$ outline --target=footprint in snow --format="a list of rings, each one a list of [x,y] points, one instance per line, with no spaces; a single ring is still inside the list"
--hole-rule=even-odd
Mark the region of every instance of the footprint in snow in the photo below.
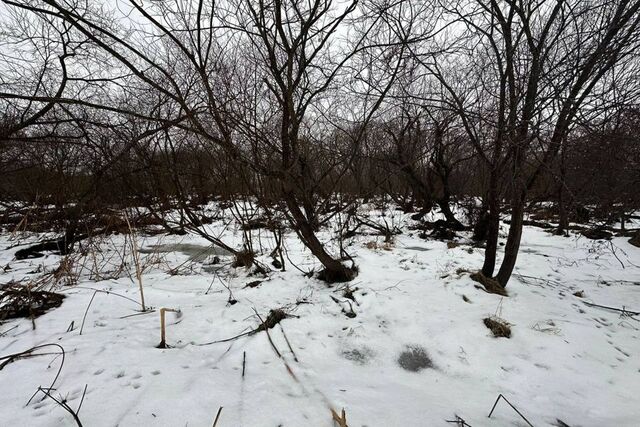
[[[47,404],[47,402],[45,401],[41,401],[36,403],[32,406],[34,410],[37,410],[46,406]]]
[[[359,348],[345,349],[341,353],[344,358],[353,362],[359,365],[366,365],[369,361],[374,355],[374,351],[365,346]]]
[[[628,358],[629,356],[630,358],[630,354],[626,352],[620,348],[616,346],[614,348]]]

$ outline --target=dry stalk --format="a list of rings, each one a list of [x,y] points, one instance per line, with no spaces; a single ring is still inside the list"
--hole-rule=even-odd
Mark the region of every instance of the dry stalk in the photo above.
[[[336,411],[333,409],[331,409],[332,419],[336,422],[339,427],[348,427],[346,421],[346,414],[344,408],[343,408],[341,412],[341,415],[338,415]]]
[[[140,294],[141,302],[141,308],[144,313],[146,311],[143,288],[142,277],[142,273],[140,265],[139,255],[136,238],[127,215],[126,211],[124,211],[124,216],[130,233],[131,239],[130,238],[132,254],[135,266],[136,272],[136,278],[138,282]],[[163,331],[164,334],[164,328]]]
[[[212,427],[216,427],[218,421],[221,414],[223,407],[221,406],[218,411],[217,413]]]

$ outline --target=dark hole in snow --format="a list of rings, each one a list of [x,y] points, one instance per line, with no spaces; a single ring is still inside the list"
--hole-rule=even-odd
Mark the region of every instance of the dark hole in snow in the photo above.
[[[416,345],[410,345],[400,355],[397,360],[400,367],[408,371],[416,372],[426,368],[433,368],[433,363],[425,349]]]

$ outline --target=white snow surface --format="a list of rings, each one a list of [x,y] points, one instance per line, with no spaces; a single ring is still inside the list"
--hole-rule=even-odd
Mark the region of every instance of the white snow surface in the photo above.
[[[102,260],[111,254],[113,266],[123,251],[129,267],[114,278],[95,279],[84,269],[76,286],[59,285],[56,290],[67,296],[61,306],[35,319],[35,331],[29,318],[0,323],[0,357],[47,343],[57,343],[65,349],[64,364],[51,394],[76,409],[86,389],[79,416],[84,426],[211,426],[219,408],[223,406],[217,426],[334,426],[329,409],[345,410],[348,426],[447,426],[457,415],[473,426],[527,426],[526,422],[504,402],[499,402],[491,418],[487,415],[501,393],[535,426],[554,426],[560,420],[571,426],[639,426],[640,420],[640,320],[614,311],[586,305],[585,301],[640,312],[640,249],[617,237],[610,242],[589,240],[581,236],[559,237],[538,228],[526,227],[516,270],[507,288],[510,296],[505,298],[479,290],[464,270],[475,271],[482,266],[483,250],[472,247],[464,235],[456,248],[448,248],[447,242],[423,239],[405,226],[411,222],[403,216],[393,219],[405,229],[386,249],[380,236],[356,236],[347,246],[361,272],[350,285],[356,301],[351,303],[356,318],[346,317],[345,284],[332,285],[305,276],[287,260],[285,272],[273,270],[265,280],[245,268],[232,269],[226,256],[217,275],[201,258],[192,262],[181,252],[140,254],[145,302],[156,311],[141,315],[135,302],[105,293],[94,294],[93,289],[107,290],[139,301],[138,287],[124,235],[112,236],[102,244]],[[51,354],[15,360],[0,369],[0,426],[74,426],[73,417],[41,392],[28,402],[40,386],[48,388],[63,360],[59,355]],[[0,283],[38,277],[34,272],[57,268],[61,256],[15,261],[16,247],[0,251],[0,267],[9,266],[0,277]],[[284,308],[291,316],[272,329],[225,343],[198,345],[239,335],[261,324],[253,309],[264,318],[273,308]],[[319,269],[318,263],[291,232],[285,236],[288,256],[301,270]],[[414,372],[403,369],[397,359],[409,348],[422,347],[434,366]],[[209,245],[203,238],[192,236],[137,236],[139,248],[160,244]],[[512,338],[494,338],[482,321],[495,314],[512,324]],[[235,247],[240,247],[243,232],[221,220],[209,226]],[[253,231],[254,245],[266,265],[274,242],[268,231]],[[181,314],[167,313],[167,342],[172,348],[157,349],[160,338],[159,308],[179,309]],[[0,237],[0,247],[6,248],[16,243],[8,233]],[[238,302],[229,306],[229,293],[224,282]],[[279,358],[269,342],[269,337],[283,356]],[[264,280],[256,287],[244,287],[255,280]],[[35,353],[56,353],[52,346]],[[298,361],[288,347],[283,330]],[[84,330],[79,332],[86,311]],[[583,290],[583,298],[572,295]]]

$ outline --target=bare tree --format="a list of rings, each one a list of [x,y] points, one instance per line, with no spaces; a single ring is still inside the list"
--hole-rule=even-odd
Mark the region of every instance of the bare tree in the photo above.
[[[306,1],[292,0],[253,1],[249,0],[209,1],[141,4],[132,0],[127,17],[117,16],[117,11],[85,2],[46,0],[35,2],[2,0],[8,5],[62,25],[76,36],[85,38],[106,57],[112,75],[100,78],[100,85],[130,97],[146,92],[151,105],[135,110],[112,99],[88,101],[65,91],[39,96],[3,92],[3,98],[60,105],[79,105],[135,118],[162,128],[188,132],[193,137],[222,148],[238,170],[248,168],[260,176],[277,182],[277,194],[285,202],[291,225],[325,268],[324,277],[331,281],[352,279],[354,271],[329,254],[316,234],[317,216],[328,202],[328,193],[317,193],[318,182],[327,176],[342,177],[354,157],[352,152],[337,153],[339,160],[318,173],[310,170],[307,157],[323,144],[322,138],[356,121],[365,123],[373,117],[390,89],[406,55],[408,45],[425,36],[430,25],[419,25],[428,10],[427,5],[404,1],[392,3],[370,1],[342,3],[325,0]],[[340,105],[341,118],[331,110],[345,95],[344,86],[361,91],[355,103]],[[84,80],[92,88],[98,87],[98,79],[92,75]],[[356,148],[363,135],[362,131],[351,137]],[[392,66],[377,67],[381,61]]]
[[[416,54],[426,68],[442,85],[450,109],[458,114],[472,144],[490,172],[487,195],[490,223],[483,272],[486,276],[493,276],[496,257],[501,197],[507,196],[510,202],[511,219],[504,257],[496,278],[502,286],[506,286],[515,265],[521,238],[525,205],[529,191],[536,183],[542,172],[551,166],[574,123],[578,113],[602,101],[601,96],[606,90],[613,67],[621,68],[633,66],[630,55],[637,47],[640,33],[638,29],[640,2],[622,0],[613,2],[549,1],[541,0],[537,2],[479,0],[458,2],[444,6],[449,17],[460,24],[456,37],[458,42],[455,53],[431,56]]]

